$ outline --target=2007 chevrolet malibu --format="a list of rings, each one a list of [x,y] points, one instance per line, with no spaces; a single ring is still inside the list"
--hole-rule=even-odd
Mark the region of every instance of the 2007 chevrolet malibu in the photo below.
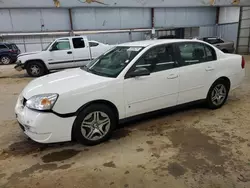
[[[31,81],[24,89],[19,96],[15,109],[17,119],[25,134],[36,142],[45,143],[51,143],[69,141],[75,139],[85,145],[93,145],[98,144],[110,138],[113,131],[120,121],[128,118],[150,112],[196,101],[204,100],[209,108],[214,109],[220,108],[226,102],[229,91],[238,87],[242,81],[245,75],[245,61],[242,56],[233,54],[225,54],[218,49],[207,43],[197,40],[151,40],[145,41],[128,43],[117,46],[102,55],[84,67],[64,71],[44,76]]]

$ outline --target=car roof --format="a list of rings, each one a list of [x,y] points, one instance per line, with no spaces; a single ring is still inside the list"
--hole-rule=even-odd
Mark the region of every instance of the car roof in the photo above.
[[[117,45],[118,46],[129,46],[140,47],[144,47],[156,45],[171,43],[182,42],[192,42],[196,40],[188,39],[158,39],[156,40],[146,40],[142,41],[130,42]]]

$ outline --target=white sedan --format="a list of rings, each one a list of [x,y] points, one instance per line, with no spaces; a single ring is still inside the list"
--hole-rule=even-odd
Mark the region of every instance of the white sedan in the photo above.
[[[75,139],[86,145],[93,145],[101,143],[111,137],[112,132],[116,127],[120,121],[135,116],[154,111],[188,103],[195,101],[205,101],[210,109],[215,109],[219,108],[226,102],[229,91],[234,89],[240,85],[245,75],[245,61],[242,56],[233,54],[226,54],[209,44],[198,40],[151,40],[147,41],[135,42],[118,45],[87,65],[83,67],[52,74],[35,79],[28,84],[21,93],[16,104],[15,111],[17,119],[25,134],[36,142],[45,143],[51,143],[68,141]]]

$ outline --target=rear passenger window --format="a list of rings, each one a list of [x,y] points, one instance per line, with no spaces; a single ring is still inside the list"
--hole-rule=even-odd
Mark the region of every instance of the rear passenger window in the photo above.
[[[151,72],[158,72],[174,68],[176,67],[176,64],[174,58],[174,53],[173,46],[171,45],[166,45],[157,47],[154,48],[149,50],[136,64],[136,68],[140,67],[144,67],[148,69]]]
[[[207,58],[204,46],[202,43],[180,43],[182,44],[177,44],[177,55],[180,63],[184,66],[200,63],[208,61],[207,60]]]
[[[205,44],[204,45],[205,49],[207,58],[207,61],[213,61],[217,59],[216,53],[214,49],[211,47]]]
[[[76,49],[81,48],[85,48],[85,43],[83,38],[81,37],[77,38],[74,38],[72,39],[74,48]]]

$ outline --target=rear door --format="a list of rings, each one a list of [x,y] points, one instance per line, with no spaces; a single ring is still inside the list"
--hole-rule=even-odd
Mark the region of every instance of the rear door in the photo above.
[[[51,47],[50,50],[47,51],[43,54],[45,55],[49,65],[50,69],[58,69],[71,68],[76,66],[76,64],[74,62],[73,54],[72,50],[72,46],[69,39],[67,38],[63,38],[65,39],[59,39],[54,42]]]
[[[74,60],[77,66],[81,66],[85,65],[90,62],[91,58],[90,57],[90,51],[88,42],[85,38],[81,37],[74,37],[73,39],[72,37],[73,50],[74,48],[73,52]]]
[[[180,77],[178,104],[182,104],[206,98],[207,93],[215,76],[216,72],[215,67],[216,59],[216,55],[215,50],[211,47],[203,43],[195,42],[184,42],[182,43],[177,43],[176,46],[177,56],[178,62],[181,66],[179,71]]]

